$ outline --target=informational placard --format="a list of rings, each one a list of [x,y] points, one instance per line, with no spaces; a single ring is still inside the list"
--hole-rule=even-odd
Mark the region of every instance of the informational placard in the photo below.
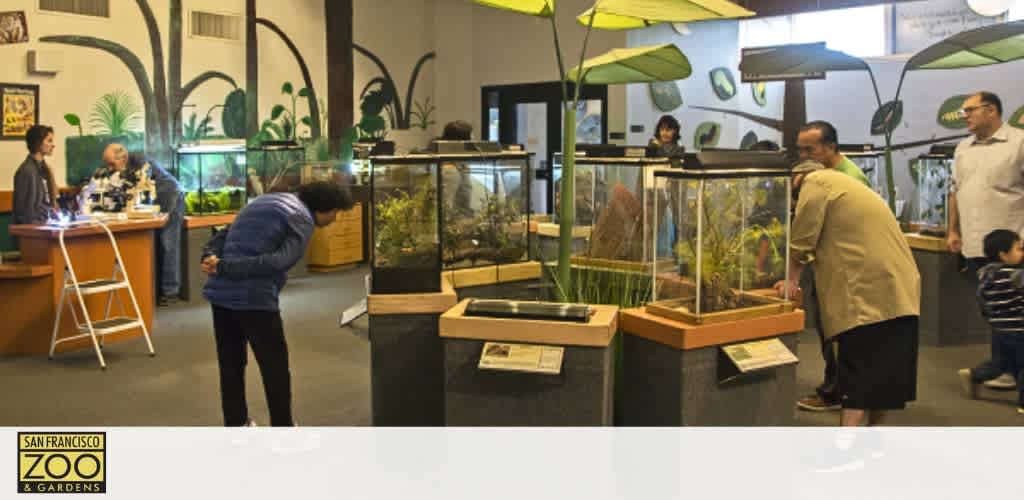
[[[550,374],[559,374],[561,370],[565,347],[494,342],[485,342],[477,368],[483,369]]]
[[[974,12],[965,0],[930,0],[913,2],[898,2],[893,5],[893,54],[914,53],[955,34],[1004,21],[1005,16],[985,17]]]
[[[799,359],[777,338],[725,346],[721,348],[741,373],[745,373],[766,368],[796,363]]]

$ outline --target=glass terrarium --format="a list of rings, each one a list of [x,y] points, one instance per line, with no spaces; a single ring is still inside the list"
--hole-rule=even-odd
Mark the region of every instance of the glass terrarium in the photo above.
[[[420,161],[399,157],[380,157],[374,159],[370,178],[372,235],[371,289],[374,294],[420,293],[440,292],[441,255],[438,195],[440,188],[439,164],[432,161]]]
[[[437,156],[442,178],[442,257],[444,269],[456,269],[528,261],[528,228],[529,187],[528,156],[524,153],[494,153],[490,154]]]
[[[952,155],[946,151],[933,149],[929,154],[924,154],[911,161],[911,171],[917,185],[917,194],[916,207],[912,223],[916,225],[921,233],[937,236],[945,236],[947,228],[947,201],[953,161]]]
[[[652,284],[652,300],[646,307],[650,313],[691,324],[703,324],[737,320],[789,311],[794,307],[787,299],[778,299],[771,287],[788,274],[791,188],[789,164],[780,152],[716,151],[686,155],[683,170],[661,170],[654,173],[658,202],[652,204],[653,220],[659,221],[654,256]],[[673,223],[670,231],[661,230],[666,221]]]
[[[246,176],[247,158],[245,145],[198,145],[178,148],[177,153],[177,177],[182,188],[185,192],[185,215],[205,215],[238,212],[246,203]]]
[[[653,258],[654,232],[657,225],[653,220],[655,197],[654,172],[671,167],[667,158],[646,158],[577,156],[575,166],[575,204],[574,233],[584,234],[587,238],[586,244],[577,253],[573,261],[594,265],[633,269],[647,269]],[[554,221],[558,223],[560,204],[561,158],[559,154],[554,165],[555,203]],[[663,204],[659,211],[663,217],[668,215]],[[671,222],[663,224],[667,231]]]
[[[250,198],[269,192],[289,191],[301,183],[301,169],[305,162],[305,148],[289,141],[267,141],[256,147],[247,149],[246,187]]]
[[[885,173],[884,162],[884,155],[882,151],[874,150],[872,145],[866,145],[862,147],[846,149],[845,145],[841,150],[842,154],[848,158],[861,169],[870,182],[874,190],[884,199],[888,200],[888,185]]]

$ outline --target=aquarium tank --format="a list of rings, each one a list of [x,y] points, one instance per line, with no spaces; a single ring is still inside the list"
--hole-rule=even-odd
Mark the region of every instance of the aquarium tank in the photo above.
[[[840,145],[840,152],[858,166],[871,183],[873,190],[885,199],[888,200],[887,182],[884,165],[884,151],[879,151],[874,149],[873,145],[869,144],[865,145]]]
[[[929,153],[923,154],[912,160],[910,166],[912,177],[916,182],[918,194],[912,224],[916,225],[920,233],[936,236],[945,236],[947,229],[947,201],[952,170],[953,160],[952,148],[938,145],[932,148]]]
[[[441,169],[442,185],[442,256],[444,269],[458,269],[528,261],[529,219],[528,215],[530,202],[528,157],[526,153],[507,152],[503,153],[484,153],[466,156],[458,155],[440,155],[435,157]]]
[[[250,198],[271,192],[286,192],[291,191],[301,183],[301,169],[306,163],[305,148],[292,141],[266,141],[257,147],[251,147],[247,150],[246,181],[247,193]]]
[[[656,225],[653,220],[655,196],[654,172],[672,167],[667,158],[641,156],[646,148],[637,148],[641,157],[626,157],[626,147],[603,147],[579,145],[586,151],[586,156],[577,156],[575,168],[575,189],[576,193],[574,227],[585,229],[588,239],[575,260],[597,265],[606,264],[616,267],[639,268],[649,265],[653,258],[654,232]],[[555,191],[554,222],[558,223],[560,207],[561,156],[557,154],[553,172]],[[665,206],[659,211],[665,216]]]
[[[185,215],[196,216],[239,212],[243,208],[247,201],[246,182],[247,158],[245,145],[198,145],[179,148],[176,153],[176,169],[178,181],[185,194]]]
[[[664,169],[654,173],[657,202],[652,204],[653,218],[660,226],[670,222],[673,229],[666,231],[658,228],[652,270],[652,301],[646,306],[649,313],[693,324],[703,324],[777,313],[792,309],[792,303],[775,297],[771,287],[787,275],[791,200],[790,165],[781,152],[733,151],[711,151],[685,155],[683,169]]]
[[[440,226],[438,196],[440,188],[439,163],[398,157],[376,157],[372,163],[372,172],[370,177],[372,234],[371,291],[376,294],[429,293],[440,291],[441,256]]]

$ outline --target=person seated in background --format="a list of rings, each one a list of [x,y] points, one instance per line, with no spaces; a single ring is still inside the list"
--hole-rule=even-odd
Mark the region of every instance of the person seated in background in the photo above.
[[[184,204],[185,193],[180,187],[177,180],[156,162],[140,153],[130,153],[123,145],[115,143],[107,146],[103,153],[102,159],[105,165],[96,171],[91,179],[93,184],[105,180],[111,180],[114,189],[127,194],[141,179],[147,169],[150,180],[155,184],[156,200],[148,200],[159,205],[160,211],[167,214],[167,222],[157,233],[157,268],[160,296],[157,304],[164,306],[177,302],[180,290],[181,276],[179,257],[180,240],[184,216]],[[117,209],[124,210],[126,206],[118,206]]]
[[[663,115],[656,124],[654,135],[649,142],[648,146],[656,149],[659,156],[670,158],[681,158],[685,152],[685,148],[678,144],[680,137],[680,124],[675,118],[669,115]]]
[[[58,188],[51,170],[45,161],[45,157],[51,155],[55,148],[53,128],[43,125],[34,125],[26,132],[26,143],[29,153],[15,173],[13,189],[12,224],[30,224],[39,225],[44,224],[58,211]]]
[[[479,206],[479,198],[486,195],[486,189],[474,189],[474,182],[470,174],[469,164],[461,163],[445,162],[441,165],[445,208],[453,209],[462,216],[471,216],[474,205]],[[460,120],[456,120],[446,124],[442,135],[439,140],[446,141],[471,141],[473,128],[470,123]],[[476,196],[473,191],[477,191]]]
[[[987,381],[997,379],[1005,373],[1012,374],[1019,392],[1017,413],[1024,415],[1024,330],[1024,270],[1021,266],[1024,256],[1020,236],[1012,230],[998,229],[989,233],[984,239],[983,248],[989,263],[978,271],[979,282],[977,296],[982,314],[996,333],[994,349],[999,354],[972,369],[965,368],[958,371],[965,394],[970,399],[977,398],[977,386]]]

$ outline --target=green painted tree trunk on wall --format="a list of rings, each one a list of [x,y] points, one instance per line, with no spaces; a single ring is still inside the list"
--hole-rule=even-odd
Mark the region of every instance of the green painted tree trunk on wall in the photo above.
[[[297,47],[287,35],[274,23],[266,19],[260,18],[256,18],[255,23],[263,26],[269,29],[280,37],[292,53],[296,60],[303,78],[305,87],[308,91],[307,101],[309,110],[310,122],[311,138],[316,139],[320,137],[320,119],[319,104],[308,67]],[[299,122],[296,120],[296,128]]]

